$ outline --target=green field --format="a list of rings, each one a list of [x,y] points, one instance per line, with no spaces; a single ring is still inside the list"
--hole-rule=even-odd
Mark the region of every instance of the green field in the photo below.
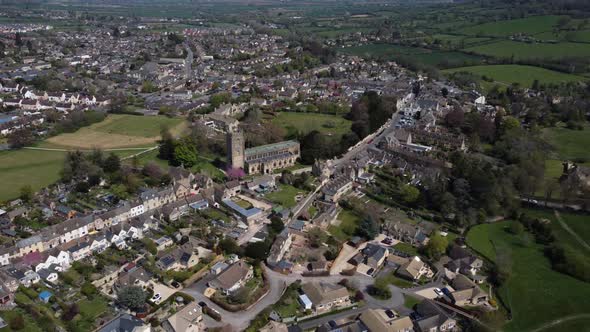
[[[505,284],[501,286],[498,293],[503,300],[510,308],[512,312],[512,320],[505,325],[503,331],[529,331],[540,327],[555,320],[578,314],[586,314],[590,312],[590,286],[586,283],[552,270],[549,262],[543,254],[543,247],[534,243],[525,245],[520,237],[507,232],[508,221],[499,223],[480,225],[471,229],[467,236],[467,244],[481,254],[493,261],[497,260],[497,254],[501,253],[504,258],[500,264],[509,264],[512,268],[511,276]],[[582,319],[575,321],[576,326],[588,326],[590,319]],[[557,324],[553,331],[567,331]]]
[[[590,56],[590,45],[581,43],[564,42],[556,43],[528,43],[505,40],[493,43],[466,48],[465,51],[471,52],[482,55],[503,58],[509,58],[513,57],[517,60],[538,59],[558,59],[566,57],[581,57]]]
[[[93,321],[107,311],[108,305],[104,299],[100,297],[97,297],[92,300],[87,299],[83,300],[78,303],[81,315],[83,316],[85,320]]]
[[[590,254],[590,252],[579,243],[575,237],[574,237],[564,229],[558,221],[554,212],[550,210],[525,210],[526,213],[537,218],[543,218],[551,221],[550,225],[551,225],[555,235],[558,238],[559,242],[565,246],[569,246],[572,250],[577,251],[584,255]],[[580,236],[585,242],[590,242],[590,224],[588,216],[584,215],[563,212],[559,212],[561,219],[572,231]]]
[[[547,31],[551,31],[553,27],[557,24],[560,18],[559,16],[534,16],[529,18],[491,22],[464,28],[457,30],[456,32],[468,35],[489,36],[499,36],[504,37],[520,33],[532,35]]]
[[[343,48],[338,49],[339,52],[346,54],[367,57],[380,57],[391,58],[395,56],[404,55],[409,55],[422,54],[432,52],[426,49],[403,46],[390,44],[368,44],[365,45]]]
[[[341,221],[339,225],[330,225],[328,229],[331,235],[340,241],[346,241],[350,239],[355,233],[360,220],[359,216],[352,211],[344,209],[338,215],[337,219]]]
[[[299,189],[289,185],[280,184],[277,190],[266,194],[266,198],[273,202],[281,205],[286,208],[291,208],[295,206],[297,202],[296,203],[295,197],[299,194],[305,194],[305,191]]]
[[[547,128],[543,130],[543,136],[554,148],[560,160],[586,159],[586,161],[590,161],[590,151],[588,148],[590,145],[590,136],[588,133],[590,126],[585,126],[583,130],[574,130],[561,127],[557,127]]]
[[[225,174],[218,168],[213,164],[214,158],[208,156],[198,155],[198,159],[196,164],[190,169],[194,172],[199,172],[209,176],[214,179],[220,180],[224,178]],[[141,155],[137,159],[140,165],[144,165],[148,163],[152,162],[160,166],[163,170],[167,170],[170,166],[167,160],[163,160],[158,158],[158,150],[154,150]]]
[[[347,120],[340,116],[327,114],[306,113],[286,112],[280,112],[271,120],[273,124],[280,126],[286,129],[289,135],[295,134],[297,132],[304,134],[317,130],[326,135],[335,137],[339,139],[344,134],[350,131],[351,121]]]
[[[170,118],[162,116],[144,116],[112,114],[103,121],[90,126],[81,128],[75,132],[71,133],[65,133],[48,139],[45,141],[54,146],[68,148],[91,149],[95,147],[104,149],[113,148],[138,147],[146,147],[153,146],[160,137],[161,127],[168,127],[173,135],[178,135],[186,128],[186,124],[183,119],[177,118]]]
[[[509,85],[513,83],[517,83],[524,87],[531,87],[535,79],[545,84],[553,83],[557,84],[562,83],[586,80],[583,77],[569,74],[566,74],[537,67],[517,65],[488,65],[486,66],[480,66],[464,67],[444,70],[443,73],[467,72],[479,76],[485,76],[505,85]]]
[[[108,117],[113,119],[110,121],[104,121],[93,126],[94,130],[109,134],[117,134],[142,137],[153,137],[159,135],[162,127],[165,126],[169,128],[172,128],[180,124],[184,120],[177,118],[170,118],[162,116],[146,116],[124,115],[113,114]]]
[[[28,150],[18,150],[16,151],[4,151],[0,152],[0,184],[0,201],[10,200],[18,197],[21,188],[26,185],[29,185],[36,191],[53,183],[59,179],[59,172],[61,171],[65,157],[65,152]]]
[[[435,51],[423,48],[405,46],[389,44],[370,44],[365,45],[338,49],[339,52],[350,55],[354,55],[369,58],[373,57],[394,60],[400,57],[404,57],[412,59],[424,64],[445,68],[450,68],[460,66],[464,66],[466,63],[475,65],[481,63],[483,59],[479,56],[455,51]]]

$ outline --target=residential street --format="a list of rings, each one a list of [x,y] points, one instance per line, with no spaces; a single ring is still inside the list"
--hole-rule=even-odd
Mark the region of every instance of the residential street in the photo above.
[[[246,310],[234,313],[224,310],[203,295],[209,281],[213,278],[209,274],[206,277],[182,291],[192,296],[198,301],[203,301],[210,307],[218,311],[223,318],[223,322],[215,322],[216,326],[221,326],[225,324],[230,324],[234,329],[241,330],[247,328],[251,320],[255,318],[259,313],[267,307],[277,302],[281,297],[286,287],[296,281],[309,282],[317,281],[336,284],[343,279],[349,279],[355,287],[363,290],[367,306],[371,308],[393,308],[402,312],[407,311],[403,306],[404,302],[403,294],[413,292],[407,292],[391,285],[392,296],[389,300],[383,301],[372,298],[366,292],[367,287],[373,283],[374,279],[368,276],[359,274],[352,276],[333,275],[329,276],[306,277],[296,274],[285,275],[274,271],[265,266],[264,267],[269,279],[270,287],[269,292],[250,308]],[[313,320],[305,324],[314,324],[317,322],[322,322],[326,317],[317,320]],[[347,314],[347,312],[337,314],[343,317]],[[328,315],[326,322],[331,319]]]

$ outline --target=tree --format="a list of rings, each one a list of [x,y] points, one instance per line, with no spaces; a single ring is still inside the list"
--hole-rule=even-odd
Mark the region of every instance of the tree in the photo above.
[[[445,87],[444,86],[441,90],[441,93],[444,98],[446,98],[449,94],[449,90]]]
[[[416,187],[409,185],[404,185],[402,188],[401,193],[401,197],[404,201],[405,202],[409,204],[413,203],[419,198],[420,192]]]
[[[315,228],[310,229],[307,234],[307,237],[312,247],[317,248],[323,244],[327,239],[328,238],[326,233],[322,229],[318,227],[313,227]]]
[[[69,306],[68,310],[64,313],[63,318],[66,321],[70,321],[74,319],[76,315],[80,314],[80,310],[77,304],[78,303],[74,303],[70,306]]]
[[[119,157],[113,153],[111,153],[104,161],[103,166],[103,170],[108,173],[113,173],[119,171],[121,167],[121,162]]]
[[[510,224],[509,230],[512,234],[517,235],[519,235],[523,233],[524,231],[524,226],[518,221],[512,221]]]
[[[222,104],[228,103],[231,102],[231,94],[227,92],[221,92],[215,94],[210,97],[209,101],[211,105],[212,108],[216,108]]]
[[[25,323],[22,315],[16,315],[12,317],[9,322],[9,326],[11,330],[15,331],[24,329],[25,325]]]
[[[157,248],[157,246],[154,241],[146,237],[142,239],[142,243],[143,243],[147,251],[151,253],[152,255],[156,255],[158,251]]]
[[[158,91],[158,87],[152,82],[147,80],[145,82],[144,80],[142,84],[141,91],[143,93],[152,93]]]
[[[21,33],[17,32],[15,35],[15,45],[18,47],[23,46],[24,44]]]
[[[446,238],[442,236],[438,231],[432,236],[431,236],[427,244],[424,248],[424,252],[426,256],[432,259],[438,260],[445,252],[448,246],[448,242]]]
[[[511,116],[505,116],[507,117],[503,117],[502,127],[500,128],[504,131],[502,132],[507,132],[520,127],[520,122],[515,118]]]
[[[270,218],[271,223],[270,224],[270,229],[276,234],[278,234],[282,232],[284,228],[285,227],[283,222],[280,217],[276,216],[274,216]]]
[[[228,254],[239,254],[241,253],[241,249],[237,243],[233,238],[228,237],[224,237],[223,239],[219,241],[218,247],[223,253]]]
[[[147,293],[144,292],[141,287],[133,286],[123,287],[118,293],[117,296],[118,301],[123,305],[128,308],[134,311],[138,310],[144,307],[145,303],[147,299]]]
[[[82,285],[81,289],[81,293],[88,297],[88,298],[92,298],[96,293],[97,295],[97,290],[95,286],[90,282],[86,282]]]
[[[30,203],[32,200],[34,196],[34,192],[31,186],[30,185],[26,185],[20,188],[20,199],[24,201],[26,203]]]
[[[362,237],[366,238],[367,240],[371,240],[375,238],[379,231],[379,226],[372,217],[368,216],[366,218],[362,220],[358,226],[357,230],[357,234]]]
[[[169,160],[169,161],[173,159],[175,150],[176,142],[174,138],[170,132],[167,128],[162,128],[161,133],[161,138],[159,147],[159,151],[158,158],[165,160]]]
[[[179,141],[176,145],[174,149],[174,160],[177,165],[182,165],[188,168],[192,167],[196,164],[198,160],[197,151],[195,146],[193,142],[188,138],[184,138]]]
[[[261,261],[265,259],[268,255],[270,247],[269,243],[265,241],[261,241],[259,242],[249,243],[246,247],[244,251],[244,255],[253,259]]]
[[[32,144],[35,140],[32,133],[30,129],[25,128],[14,131],[8,135],[7,140],[10,147],[14,149],[18,149]]]

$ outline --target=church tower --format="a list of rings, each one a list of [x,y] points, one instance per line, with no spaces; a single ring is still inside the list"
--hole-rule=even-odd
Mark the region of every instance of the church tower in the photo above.
[[[245,141],[244,136],[242,131],[238,129],[238,130],[232,132],[228,132],[226,137],[227,145],[227,161],[229,166],[233,168],[237,168],[244,169],[245,163]]]

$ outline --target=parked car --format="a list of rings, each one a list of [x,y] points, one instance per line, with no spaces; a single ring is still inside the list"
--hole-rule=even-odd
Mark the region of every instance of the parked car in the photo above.
[[[444,295],[443,291],[439,288],[434,288],[434,291],[438,297],[443,297]]]
[[[157,303],[161,300],[161,295],[160,293],[156,293],[156,295],[155,293],[151,299],[152,302]]]

